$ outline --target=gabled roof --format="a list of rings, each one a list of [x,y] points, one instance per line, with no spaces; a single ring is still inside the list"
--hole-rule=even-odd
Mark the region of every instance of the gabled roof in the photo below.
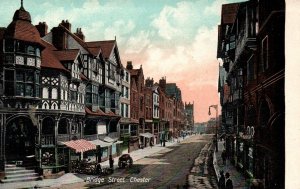
[[[64,61],[74,61],[76,59],[80,52],[79,49],[67,49],[65,50],[61,50],[53,51],[56,56],[59,59],[57,60]]]
[[[224,4],[222,5],[221,20],[221,24],[232,24],[236,21],[235,20],[238,10],[240,3],[233,3],[229,4]]]
[[[100,41],[86,42],[86,43],[88,47],[88,48],[92,49],[92,47],[96,51],[101,49],[102,51],[103,57],[106,59],[108,59],[112,53],[114,49],[116,41],[114,40],[109,40],[105,41]]]
[[[139,69],[130,69],[132,70],[128,70],[130,71],[130,75],[133,76],[137,76],[139,72]]]
[[[41,40],[43,46],[45,46],[45,48],[42,52],[42,62],[41,67],[47,68],[58,69],[60,70],[69,72],[60,62],[58,58],[57,58],[53,52],[57,50],[54,46],[47,42],[43,40]]]
[[[131,91],[137,91],[137,85],[135,79],[131,79],[131,85],[130,83],[131,89]]]
[[[95,55],[91,52],[89,51],[91,50],[89,50],[87,45],[86,42],[85,42],[80,38],[69,30],[64,26],[61,24],[59,24],[59,27],[63,28],[65,31],[66,32],[80,44],[85,50],[89,52],[89,53]]]

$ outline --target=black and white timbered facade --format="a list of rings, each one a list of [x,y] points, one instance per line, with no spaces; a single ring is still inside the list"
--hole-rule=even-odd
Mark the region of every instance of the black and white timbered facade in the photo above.
[[[5,175],[6,165],[12,162],[23,164],[27,163],[41,170],[70,170],[72,160],[79,156],[63,143],[73,140],[83,139],[91,142],[98,140],[106,141],[108,145],[99,148],[88,155],[102,155],[102,160],[106,159],[110,154],[115,155],[119,153],[117,140],[119,136],[119,101],[121,90],[122,67],[117,46],[116,40],[108,41],[86,42],[80,28],[76,33],[71,33],[71,25],[68,21],[64,21],[47,33],[47,24],[41,23],[35,27],[31,22],[31,15],[22,7],[15,12],[12,22],[5,28],[0,28],[0,137],[0,177]]]

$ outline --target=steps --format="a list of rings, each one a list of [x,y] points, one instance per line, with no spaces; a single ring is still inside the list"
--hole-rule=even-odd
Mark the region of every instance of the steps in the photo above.
[[[36,174],[35,171],[32,169],[27,169],[24,167],[17,166],[14,164],[6,164],[5,167],[5,172],[6,176],[4,180],[3,178],[1,181],[3,183],[20,182],[31,181],[37,180],[40,178],[37,172]]]

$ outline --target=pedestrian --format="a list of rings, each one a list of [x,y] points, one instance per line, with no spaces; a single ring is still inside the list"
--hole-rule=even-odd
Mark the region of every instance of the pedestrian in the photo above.
[[[101,164],[99,162],[96,166],[96,173],[98,176],[101,172]]]
[[[225,189],[225,179],[224,172],[222,169],[220,172],[220,177],[218,183],[218,185],[219,189]]]
[[[223,161],[223,165],[226,165],[226,150],[223,150],[221,156]]]
[[[226,173],[225,176],[225,189],[233,189],[233,185],[232,180],[228,177],[230,177],[230,175],[227,171]]]
[[[114,159],[113,160],[112,155],[109,155],[109,163],[110,169],[113,169]]]
[[[151,138],[150,140],[150,145],[151,149],[153,145],[153,142]]]
[[[164,140],[160,139],[161,147],[163,143],[163,141]]]

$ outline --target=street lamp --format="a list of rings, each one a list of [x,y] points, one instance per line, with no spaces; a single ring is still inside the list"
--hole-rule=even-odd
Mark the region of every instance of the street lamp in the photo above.
[[[210,104],[209,109],[208,115],[211,115],[210,108],[213,107],[216,111],[216,122],[215,135],[216,139],[215,137],[216,145],[216,152],[218,152],[218,140],[217,135],[218,131],[218,127],[217,123],[218,125],[217,119],[218,121],[218,105],[211,105]]]

